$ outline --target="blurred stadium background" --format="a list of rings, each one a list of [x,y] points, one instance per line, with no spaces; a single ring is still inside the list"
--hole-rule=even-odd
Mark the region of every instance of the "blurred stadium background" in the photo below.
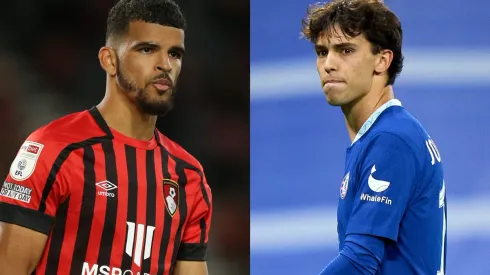
[[[216,275],[233,274],[249,274],[249,85],[249,2],[245,0],[234,1],[220,0],[201,1],[177,0],[188,20],[188,30],[186,34],[186,54],[179,83],[179,93],[174,110],[165,118],[159,120],[158,127],[168,136],[179,143],[201,161],[214,195],[214,210],[209,259],[210,274]],[[105,91],[105,75],[96,56],[104,41],[106,17],[115,0],[51,1],[26,0],[22,1],[2,1],[0,12],[0,173],[6,177],[11,162],[22,142],[30,132],[54,119],[66,114],[90,108],[101,100]]]
[[[328,105],[322,93],[316,71],[313,47],[306,41],[299,39],[301,21],[308,5],[315,1],[301,0],[272,1],[268,0],[251,0],[251,248],[251,275],[279,275],[316,274],[338,254],[336,226],[336,208],[346,151],[349,141],[341,110]],[[447,275],[490,275],[490,147],[486,146],[490,132],[490,110],[487,105],[490,99],[490,19],[488,12],[490,2],[483,0],[468,1],[446,0],[419,1],[385,0],[385,2],[401,19],[404,30],[405,67],[395,87],[395,94],[406,108],[421,121],[437,144],[444,162],[448,205],[448,238]]]

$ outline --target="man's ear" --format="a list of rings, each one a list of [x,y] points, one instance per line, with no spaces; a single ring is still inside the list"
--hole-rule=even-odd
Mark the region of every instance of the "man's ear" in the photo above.
[[[393,59],[393,52],[390,50],[381,50],[381,52],[376,55],[375,65],[374,70],[377,75],[381,74],[387,71],[389,68]]]
[[[99,51],[98,56],[101,67],[111,76],[115,76],[117,71],[117,54],[114,49],[110,47],[104,46]]]

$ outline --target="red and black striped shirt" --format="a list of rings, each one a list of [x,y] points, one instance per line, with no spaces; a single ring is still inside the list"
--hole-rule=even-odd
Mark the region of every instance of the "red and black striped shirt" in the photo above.
[[[170,275],[177,260],[204,261],[206,252],[212,212],[212,196],[200,163],[183,149],[156,130],[152,141],[136,140],[125,136],[110,128],[103,119],[96,107],[86,111],[72,114],[56,120],[32,133],[21,147],[0,192],[0,221],[16,224],[48,235],[48,240],[42,257],[33,275],[50,275],[149,274]]]

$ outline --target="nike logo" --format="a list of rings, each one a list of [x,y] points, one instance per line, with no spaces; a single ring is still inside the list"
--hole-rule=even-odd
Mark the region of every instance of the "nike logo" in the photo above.
[[[389,187],[390,183],[391,182],[386,181],[378,180],[374,178],[372,174],[376,171],[375,165],[374,164],[371,170],[371,173],[368,179],[368,185],[371,190],[375,192],[380,192],[384,191]]]

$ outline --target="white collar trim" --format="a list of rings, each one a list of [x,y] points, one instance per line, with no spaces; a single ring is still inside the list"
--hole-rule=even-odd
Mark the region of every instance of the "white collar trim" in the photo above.
[[[353,144],[363,136],[371,127],[377,119],[381,114],[383,112],[388,108],[394,106],[402,106],[401,102],[397,99],[392,99],[387,102],[378,108],[367,120],[362,126],[356,136],[351,145]]]

